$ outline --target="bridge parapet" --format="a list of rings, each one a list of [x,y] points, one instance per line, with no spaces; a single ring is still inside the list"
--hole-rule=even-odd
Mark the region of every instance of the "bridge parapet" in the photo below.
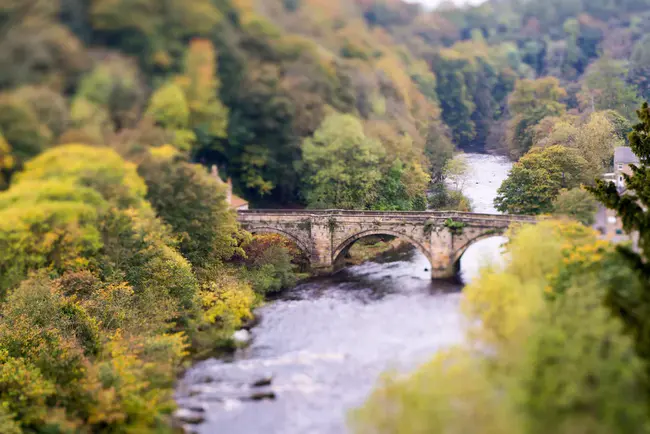
[[[538,219],[532,216],[468,213],[452,211],[396,212],[335,210],[247,210],[238,212],[238,219],[244,228],[252,232],[273,232],[282,234],[294,240],[309,258],[313,269],[322,272],[333,272],[340,257],[346,254],[351,245],[357,240],[366,236],[383,234],[395,236],[416,246],[432,263],[432,278],[449,278],[455,275],[460,257],[469,246],[480,239],[505,233],[511,225],[534,224]]]

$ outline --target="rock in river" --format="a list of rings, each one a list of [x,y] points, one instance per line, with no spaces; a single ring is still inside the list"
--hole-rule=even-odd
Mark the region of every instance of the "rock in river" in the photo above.
[[[258,379],[251,384],[251,387],[256,388],[270,386],[272,382],[272,377],[271,375],[267,375]]]
[[[174,418],[179,421],[184,423],[193,424],[199,424],[205,421],[205,417],[203,412],[193,411],[189,409],[179,408],[174,414]]]
[[[244,329],[238,331],[233,334],[233,339],[236,343],[241,344],[247,344],[251,339],[251,335],[249,331]]]

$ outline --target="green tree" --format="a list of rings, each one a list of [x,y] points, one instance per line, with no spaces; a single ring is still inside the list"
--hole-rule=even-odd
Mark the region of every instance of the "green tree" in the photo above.
[[[256,292],[262,294],[268,294],[277,293],[285,289],[295,286],[297,280],[297,276],[295,272],[296,267],[292,262],[292,258],[288,250],[281,245],[270,245],[257,257],[248,273],[248,278]]]
[[[217,60],[214,46],[209,40],[199,39],[194,39],[190,43],[185,59],[184,74],[177,78],[177,82],[184,92],[190,112],[189,125],[195,130],[200,130],[205,134],[218,138],[225,138],[227,134],[228,116],[228,110],[221,102],[218,97],[220,83],[217,74]]]
[[[371,208],[381,210],[399,210],[408,211],[413,209],[413,202],[409,196],[403,181],[405,168],[403,163],[398,158],[391,166],[388,171],[381,179],[378,187],[379,191],[377,201]]]
[[[430,164],[429,168],[431,176],[431,182],[436,183],[441,182],[444,178],[444,169],[448,161],[453,158],[454,150],[454,145],[445,134],[445,132],[437,128],[430,128],[427,135],[424,149],[424,153]]]
[[[579,97],[583,109],[590,109],[592,112],[604,110],[614,110],[626,117],[628,119],[632,119],[634,115],[636,107],[640,105],[640,100],[635,89],[624,81],[627,71],[620,63],[604,55],[595,64],[590,67],[583,82],[582,91]]]
[[[593,174],[587,161],[581,157],[577,150],[557,145],[546,148],[534,148],[516,163],[509,176],[500,187],[494,203],[499,211],[515,214],[539,214],[551,212],[553,201],[562,189],[573,189],[584,183],[590,183],[593,178]]]
[[[379,143],[367,137],[359,120],[352,116],[335,114],[326,118],[321,126],[315,133],[313,138],[306,139],[303,144],[303,155],[308,183],[306,196],[309,206],[323,208],[368,209],[378,200],[377,186],[382,176],[377,167],[384,152]]]
[[[628,74],[628,81],[636,86],[640,95],[646,100],[650,99],[650,35],[645,35],[635,45],[630,61],[630,66]]]
[[[147,198],[159,216],[170,225],[179,238],[179,250],[196,268],[207,268],[228,260],[238,251],[239,229],[234,215],[226,201],[225,185],[208,175],[204,168],[175,158],[148,157],[139,167],[138,171],[147,184]]]
[[[34,113],[40,125],[44,126],[51,134],[53,139],[57,139],[69,127],[70,117],[66,99],[63,95],[47,87],[35,86],[22,86],[11,93],[12,97],[24,104]]]
[[[559,81],[555,78],[548,77],[535,80],[521,80],[516,83],[515,89],[509,98],[508,105],[512,118],[508,125],[507,140],[510,153],[513,157],[518,158],[525,154],[533,146],[534,128],[543,118],[550,116],[560,116],[565,113],[566,106],[561,102],[567,95],[565,90],[559,86]]]
[[[476,107],[473,99],[472,88],[468,88],[467,80],[473,78],[475,73],[472,69],[473,63],[451,51],[448,57],[441,57],[439,61],[435,63],[437,80],[436,85],[436,92],[440,101],[442,112],[442,118],[451,130],[454,143],[462,147],[471,142],[476,136],[476,126],[471,117]]]
[[[597,209],[597,202],[590,193],[583,189],[579,188],[575,188],[570,190],[562,190],[558,196],[554,199],[552,207],[554,215],[572,218],[588,226],[592,225],[595,221],[595,216]]]
[[[24,3],[20,7],[16,7],[20,2],[9,0],[3,1],[2,8],[0,51],[0,85],[3,89],[14,88],[24,85],[35,85],[51,87],[59,91],[63,91],[70,86],[74,85],[82,72],[88,67],[89,61],[88,53],[83,45],[67,27],[57,22],[57,2],[51,2],[47,7],[43,1]]]
[[[542,214],[550,211],[552,201],[557,193],[552,186],[552,180],[548,172],[540,168],[532,169],[517,165],[512,170],[506,181],[500,186],[495,202],[495,206],[499,211],[515,214]]]
[[[156,0],[127,0],[123,1],[107,0],[92,0],[89,13],[94,29],[98,32],[100,37],[117,39],[122,49],[130,54],[138,55],[149,70],[161,69],[168,70],[181,63],[185,41],[194,36],[208,36],[221,21],[222,16],[218,9],[208,0],[201,0],[190,2],[179,0],[160,2]]]
[[[167,83],[158,89],[152,96],[145,114],[150,117],[155,121],[157,125],[169,131],[174,134],[173,144],[183,151],[190,151],[196,140],[196,135],[190,128],[190,110],[187,99],[181,87],[172,83]]]
[[[21,164],[30,158],[35,156],[44,150],[50,143],[51,137],[51,133],[48,128],[40,123],[38,117],[27,103],[19,100],[15,97],[11,96],[2,96],[0,99],[0,132],[11,147],[17,164]]]
[[[454,190],[462,193],[468,178],[471,174],[470,171],[470,167],[464,154],[460,154],[446,163],[444,170],[444,174],[445,182]]]
[[[145,103],[145,94],[144,87],[138,66],[133,61],[120,56],[114,55],[97,64],[93,70],[81,79],[75,96],[75,100],[83,99],[88,103],[105,111],[114,129],[119,130],[133,126],[138,121],[142,114],[143,107]]]

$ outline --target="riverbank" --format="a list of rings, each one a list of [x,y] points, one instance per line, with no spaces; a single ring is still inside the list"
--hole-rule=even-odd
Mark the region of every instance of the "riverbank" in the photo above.
[[[395,240],[384,239],[379,242],[357,242],[350,250],[351,260],[372,259],[359,265],[351,265],[332,276],[308,279],[256,310],[260,323],[250,330],[252,340],[249,346],[237,350],[229,361],[210,359],[198,363],[188,370],[176,387],[176,402],[183,409],[202,408],[205,422],[187,426],[198,434],[227,433],[341,434],[346,432],[346,412],[364,402],[382,372],[393,369],[408,372],[430,359],[437,351],[459,342],[464,334],[458,309],[462,286],[430,281],[429,261],[415,249],[402,250]],[[464,191],[473,201],[476,212],[493,212],[492,200],[500,183],[510,169],[510,163],[499,157],[480,155],[466,155],[471,173]],[[503,240],[495,238],[484,241],[468,250],[461,261],[461,271],[465,279],[471,279],[486,260],[496,258]],[[256,381],[271,379],[267,386],[253,387]],[[266,394],[262,400],[251,399],[256,392]]]
[[[344,259],[346,266],[351,266],[360,265],[367,261],[378,260],[388,255],[393,255],[408,251],[414,247],[411,244],[394,237],[386,236],[373,236],[360,240],[353,245]]]

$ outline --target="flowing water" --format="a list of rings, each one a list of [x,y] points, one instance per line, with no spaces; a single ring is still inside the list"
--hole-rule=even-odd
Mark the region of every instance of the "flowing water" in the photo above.
[[[192,428],[197,433],[252,434],[338,434],[346,433],[346,415],[349,410],[359,406],[373,389],[381,373],[387,370],[410,371],[428,360],[439,350],[461,341],[463,337],[462,321],[458,309],[462,289],[460,285],[431,282],[428,260],[415,249],[346,269],[334,276],[310,281],[286,293],[282,298],[257,310],[262,322],[251,331],[253,339],[250,346],[236,355],[234,361],[209,360],[199,363],[187,372],[177,388],[177,401],[181,408],[190,409],[206,420]],[[511,165],[507,160],[493,156],[467,154],[470,170],[464,192],[472,200],[476,212],[495,212],[492,203],[496,190],[508,173]],[[503,238],[494,238],[478,243],[467,251],[460,262],[464,280],[470,280],[485,261],[498,259]]]

